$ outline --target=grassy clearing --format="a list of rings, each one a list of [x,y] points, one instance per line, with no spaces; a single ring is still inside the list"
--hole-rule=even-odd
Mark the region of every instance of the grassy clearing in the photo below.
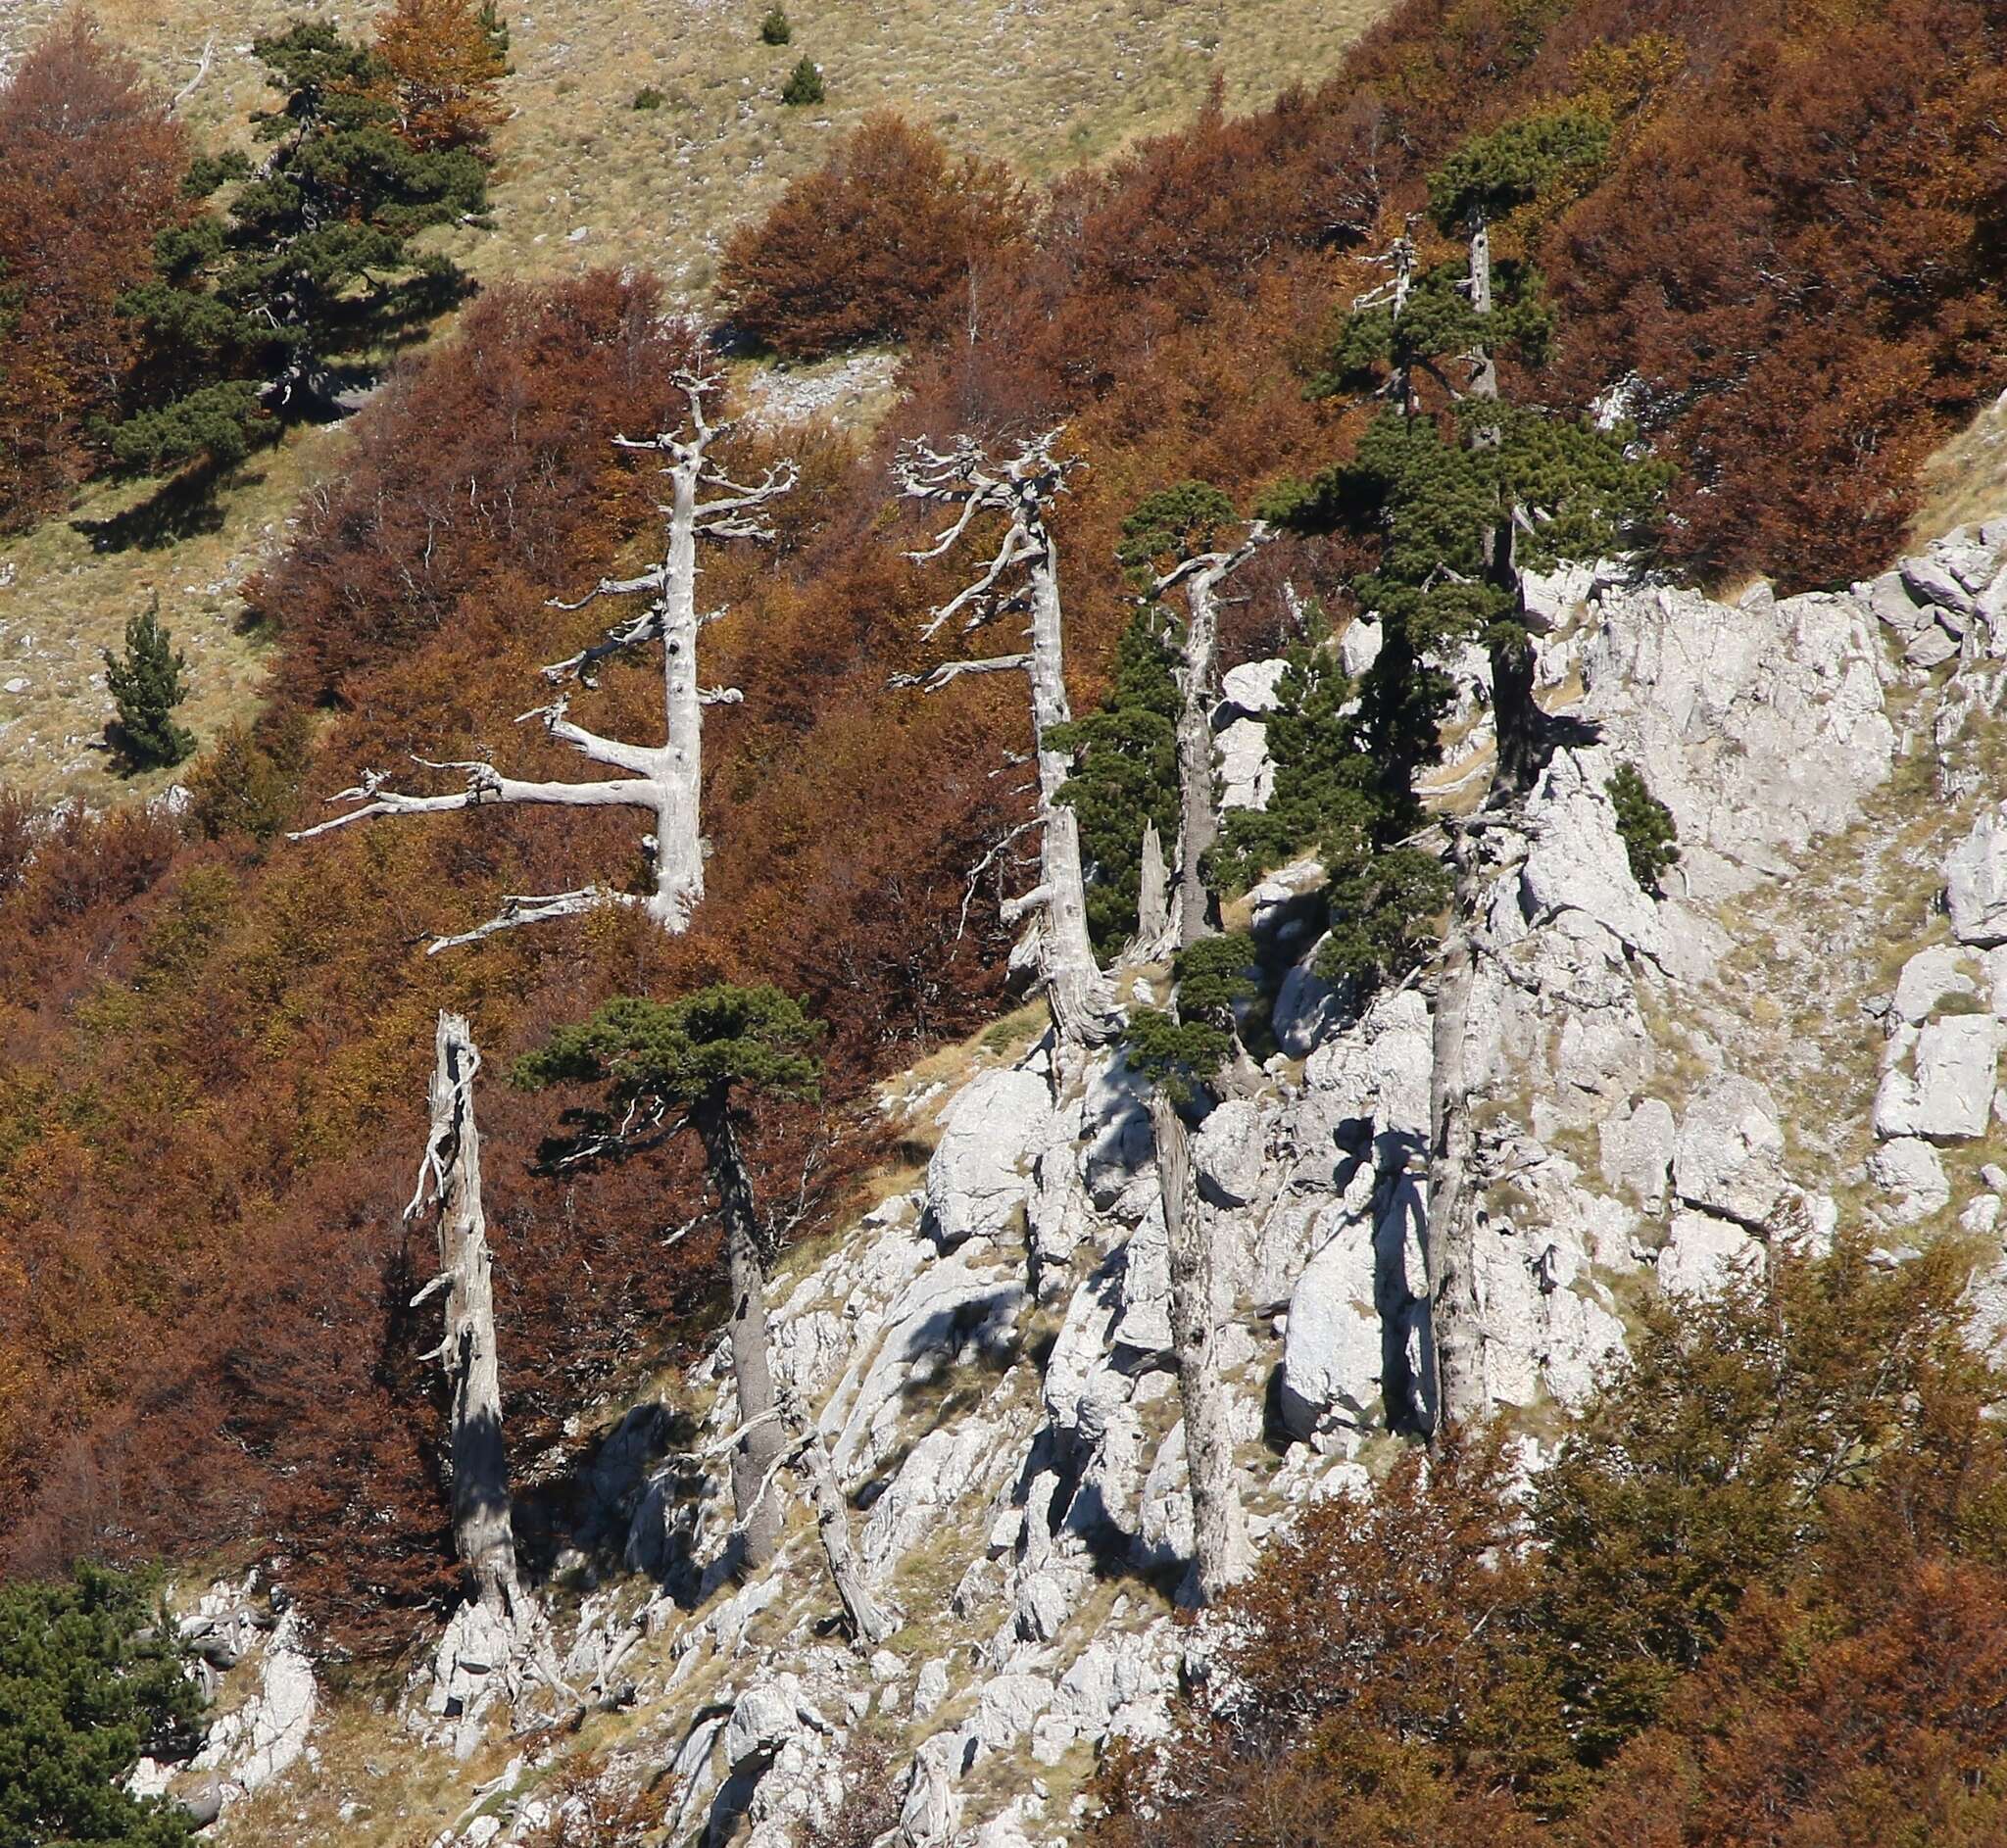
[[[330,431],[305,430],[253,458],[215,506],[209,527],[160,547],[100,551],[78,524],[108,520],[146,497],[146,487],[98,487],[86,493],[66,516],[0,545],[0,781],[46,802],[74,797],[95,803],[155,795],[177,775],[171,770],[122,778],[104,748],[103,727],[114,711],[104,685],[103,649],[122,647],[125,621],[158,594],[162,619],[187,657],[191,697],[177,715],[205,744],[222,724],[249,711],[264,678],[267,641],[243,629],[242,582],[283,545],[293,507],[327,465],[339,437]]]
[[[1386,0],[995,0],[950,8],[925,0],[795,0],[789,46],[764,46],[757,29],[767,0],[505,0],[513,41],[512,116],[499,132],[493,232],[454,234],[452,252],[483,281],[626,265],[656,268],[683,300],[702,302],[730,226],[765,206],[869,110],[888,105],[934,123],[955,146],[1004,159],[1039,180],[1188,120],[1217,73],[1232,109],[1256,107],[1290,81],[1326,74]],[[23,691],[0,694],[0,782],[49,801],[70,797],[99,804],[158,793],[169,776],[120,780],[94,746],[108,712],[99,655],[153,591],[189,660],[194,694],[182,716],[203,740],[252,706],[262,674],[260,643],[239,633],[236,584],[277,544],[300,494],[339,466],[339,433],[310,430],[255,462],[221,500],[221,527],[160,550],[96,553],[63,518],[0,549],[0,686],[25,678]],[[308,7],[297,0],[94,0],[97,17],[165,89],[180,90],[210,44],[210,66],[180,113],[207,140],[240,136],[250,113],[272,100],[249,47],[254,35],[316,15],[360,28],[375,6]],[[889,398],[881,368],[849,377],[841,364],[795,373],[783,399],[821,389],[838,415],[875,415]],[[0,72],[62,11],[60,0],[0,0]],[[778,89],[802,55],[823,66],[827,103],[788,109]],[[67,517],[104,519],[141,497],[132,489],[93,492]],[[661,108],[632,108],[645,87],[661,92]]]

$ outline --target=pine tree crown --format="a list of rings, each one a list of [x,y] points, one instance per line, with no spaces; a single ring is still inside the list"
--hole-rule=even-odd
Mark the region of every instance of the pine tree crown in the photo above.
[[[824,1031],[798,1003],[773,985],[716,984],[667,1003],[640,997],[619,997],[603,1003],[588,1020],[556,1031],[545,1046],[517,1059],[511,1076],[517,1087],[535,1089],[562,1082],[607,1082],[615,1105],[645,1097],[683,1107],[742,1088],[778,1098],[808,1099],[818,1095],[820,1067],[811,1050]]]

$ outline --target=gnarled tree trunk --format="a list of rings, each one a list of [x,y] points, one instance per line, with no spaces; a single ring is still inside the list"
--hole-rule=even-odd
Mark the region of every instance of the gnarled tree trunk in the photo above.
[[[781,1526],[775,1479],[786,1450],[772,1381],[766,1302],[766,1263],[753,1203],[751,1186],[726,1100],[721,1094],[708,1096],[692,1110],[692,1119],[704,1143],[711,1183],[719,1198],[725,1229],[730,1302],[728,1336],[738,1406],[740,1435],[732,1453],[731,1474],[745,1565],[755,1570],[771,1561]]]
[[[1219,1375],[1218,1335],[1211,1248],[1193,1176],[1188,1134],[1178,1112],[1160,1086],[1150,1099],[1160,1194],[1167,1236],[1173,1348],[1185,1417],[1187,1467],[1195,1523],[1198,1600],[1208,1604],[1248,1572],[1251,1557],[1238,1487],[1227,1389]]]
[[[504,1439],[489,1250],[482,1198],[479,1142],[470,1090],[480,1060],[465,1017],[443,1011],[438,1018],[430,1094],[430,1132],[423,1173],[409,1214],[415,1218],[428,1202],[436,1202],[440,1272],[417,1300],[444,1287],[444,1337],[438,1349],[449,1391],[449,1463],[455,1546],[476,1600],[514,1625],[526,1612],[517,1575]]]
[[[1043,815],[1041,881],[1045,903],[1039,945],[1041,969],[1055,1025],[1062,1040],[1081,1046],[1106,1041],[1110,1031],[1110,997],[1094,953],[1087,923],[1084,873],[1076,813],[1057,797],[1072,771],[1071,756],[1049,742],[1054,729],[1072,720],[1064,679],[1062,625],[1055,545],[1040,519],[1035,535],[1041,550],[1031,562],[1032,624],[1029,674],[1041,810]]]

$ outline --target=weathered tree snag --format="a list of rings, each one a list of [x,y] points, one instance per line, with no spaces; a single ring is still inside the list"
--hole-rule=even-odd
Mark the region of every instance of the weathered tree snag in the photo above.
[[[1483,1354],[1484,1334],[1476,1279],[1477,1199],[1468,1056],[1469,1006],[1475,976],[1474,921],[1480,895],[1480,857],[1473,833],[1451,824],[1456,876],[1449,932],[1442,957],[1432,1017],[1431,1135],[1428,1163],[1426,1270],[1429,1281],[1437,1395],[1434,1434],[1438,1439],[1452,1430],[1473,1428],[1490,1410]]]
[[[1239,1493],[1226,1388],[1218,1371],[1218,1327],[1211,1247],[1195,1183],[1186,1125],[1160,1084],[1150,1100],[1160,1195],[1167,1236],[1173,1348],[1185,1417],[1187,1467],[1195,1520],[1197,1598],[1209,1604],[1249,1570],[1251,1554]]]
[[[543,670],[547,680],[592,686],[599,663],[616,653],[660,641],[662,647],[664,739],[661,746],[638,745],[599,735],[569,720],[567,694],[518,716],[541,721],[548,736],[622,776],[585,782],[536,782],[508,777],[484,760],[416,760],[422,768],[463,772],[465,788],[431,797],[399,792],[374,770],[330,801],[351,805],[345,814],[288,837],[300,841],[372,816],[424,814],[498,804],[638,808],[652,816],[653,890],[644,896],[594,884],[557,895],[509,895],[497,916],[468,931],[439,938],[429,947],[432,953],[514,927],[612,906],[638,907],[669,935],[684,932],[705,889],[700,815],[703,707],[742,701],[740,690],[698,685],[698,639],[703,622],[695,603],[698,539],[771,538],[771,529],[759,510],[794,487],[798,472],[792,462],[777,465],[753,487],[735,482],[711,464],[709,451],[732,426],[709,421],[704,400],[722,386],[716,375],[682,374],[676,380],[689,408],[681,430],[664,430],[646,440],[615,439],[616,447],[661,455],[670,497],[659,510],[665,521],[662,562],[633,579],[604,579],[578,603],[554,607],[577,609],[601,596],[647,596],[642,613],[607,631],[603,640]]]
[[[1072,771],[1071,755],[1051,743],[1052,732],[1072,719],[1064,680],[1062,623],[1056,547],[1047,522],[1048,506],[1062,489],[1069,462],[1053,458],[1056,429],[1029,443],[1000,471],[971,438],[961,437],[946,454],[915,442],[904,446],[893,469],[902,497],[959,507],[958,515],[930,548],[908,555],[917,561],[938,558],[954,547],[980,511],[1003,511],[1010,521],[1000,549],[980,576],[934,612],[923,633],[930,637],[954,616],[968,611],[963,630],[971,633],[1004,613],[1029,615],[1029,653],[946,663],[921,680],[903,677],[894,684],[919,684],[934,692],[964,674],[1023,670],[1029,678],[1042,833],[1041,882],[1005,908],[1006,923],[1037,910],[1037,963],[1059,1041],[1074,1048],[1105,1043],[1113,1033],[1113,1005],[1090,943],[1077,817],[1057,797]]]
[[[847,1504],[824,1437],[805,1413],[790,1405],[789,1412],[799,1434],[792,1463],[807,1481],[826,1562],[853,1633],[863,1648],[877,1648],[901,1627],[902,1613],[871,1590],[852,1545]]]
[[[731,1469],[734,1496],[747,1568],[757,1569],[771,1561],[782,1525],[773,1482],[786,1447],[776,1413],[766,1309],[766,1258],[755,1212],[751,1186],[725,1097],[719,1092],[698,1101],[691,1117],[704,1144],[710,1180],[718,1196],[725,1226],[730,1306],[728,1332],[741,1433],[733,1451]]]
[[[447,1624],[435,1659],[428,1707],[456,1724],[456,1750],[464,1758],[480,1739],[484,1712],[498,1695],[516,1700],[525,1688],[525,1670],[562,1694],[570,1695],[558,1669],[541,1607],[519,1581],[506,1462],[489,1252],[483,1208],[479,1142],[470,1088],[481,1063],[465,1017],[442,1010],[435,1035],[435,1067],[429,1090],[430,1131],[416,1190],[405,1212],[411,1221],[435,1208],[440,1271],[414,1298],[413,1307],[445,1290],[444,1338],[428,1357],[441,1359],[449,1393],[449,1470],[453,1533],[471,1595]]]
[[[1170,932],[1169,872],[1154,820],[1146,819],[1140,860],[1137,932],[1134,946],[1136,952],[1150,959],[1161,954]]]
[[[1218,836],[1219,810],[1210,712],[1217,693],[1219,586],[1274,535],[1264,522],[1254,522],[1239,549],[1196,555],[1156,580],[1150,594],[1160,597],[1174,586],[1183,585],[1189,612],[1177,675],[1181,698],[1177,736],[1180,810],[1178,855],[1177,943],[1186,948],[1211,932],[1213,899],[1203,879],[1202,861]]]
[[[414,1220],[436,1205],[440,1270],[414,1301],[415,1306],[443,1287],[445,1331],[436,1354],[447,1377],[450,1406],[450,1471],[454,1542],[476,1601],[514,1622],[524,1600],[518,1583],[505,1452],[489,1251],[482,1197],[479,1142],[470,1088],[481,1063],[465,1017],[442,1011],[437,1022],[434,1071],[430,1086],[430,1132],[418,1186],[405,1216]]]

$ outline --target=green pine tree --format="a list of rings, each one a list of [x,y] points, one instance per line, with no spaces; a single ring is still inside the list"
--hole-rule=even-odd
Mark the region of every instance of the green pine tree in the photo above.
[[[826,98],[821,71],[813,60],[805,55],[794,68],[782,90],[781,100],[787,106],[808,106],[821,104]]]
[[[195,1839],[187,1817],[169,1801],[131,1797],[122,1785],[143,1752],[167,1759],[186,1758],[199,1745],[199,1699],[170,1623],[162,1618],[146,1581],[81,1564],[70,1580],[51,1582],[19,1581],[0,1589],[0,1848],[41,1848],[42,1844],[114,1844],[118,1848],[184,1848]]]
[[[256,170],[241,154],[197,163],[190,190],[221,196],[222,207],[159,238],[155,280],[127,295],[122,307],[142,327],[145,347],[129,416],[110,433],[113,452],[127,468],[153,470],[203,456],[222,464],[241,457],[260,424],[336,416],[372,378],[374,359],[465,294],[465,274],[444,256],[413,248],[417,233],[435,225],[480,221],[486,203],[485,168],[469,151],[420,152],[398,136],[395,102],[374,52],[318,22],[253,42],[283,103],[254,119],[254,133],[271,149]]]
[[[630,997],[605,1002],[586,1022],[558,1031],[544,1047],[518,1060],[513,1078],[527,1089],[568,1080],[605,1086],[605,1107],[570,1113],[577,1135],[570,1149],[619,1153],[635,1140],[672,1133],[686,1124],[697,1131],[723,1219],[730,1285],[730,1347],[743,1432],[733,1455],[732,1476],[747,1563],[757,1568],[771,1557],[780,1537],[777,1505],[767,1489],[785,1448],[769,1359],[765,1292],[773,1245],[757,1215],[751,1180],[739,1145],[748,1096],[808,1100],[817,1094],[820,1070],[811,1050],[822,1029],[793,1000],[773,986],[716,985],[668,1003]]]
[[[776,3],[762,19],[759,30],[760,41],[769,46],[778,47],[788,45],[792,39],[792,27],[784,9]]]
[[[1662,874],[1680,860],[1676,822],[1669,808],[1652,794],[1640,770],[1631,762],[1620,763],[1605,788],[1615,809],[1617,825],[1634,878],[1644,891],[1659,897]]]
[[[171,634],[159,620],[159,601],[156,595],[145,611],[128,619],[122,657],[104,651],[107,684],[116,704],[118,716],[110,729],[116,746],[133,769],[170,766],[184,760],[194,750],[194,735],[172,721],[172,712],[188,696],[185,656],[173,649]]]
[[[1192,1109],[1232,1054],[1236,1037],[1234,1007],[1256,995],[1254,943],[1245,932],[1205,938],[1178,951],[1173,965],[1176,1010],[1132,1009],[1124,1040],[1124,1053],[1131,1068],[1163,1090],[1180,1111]]]

